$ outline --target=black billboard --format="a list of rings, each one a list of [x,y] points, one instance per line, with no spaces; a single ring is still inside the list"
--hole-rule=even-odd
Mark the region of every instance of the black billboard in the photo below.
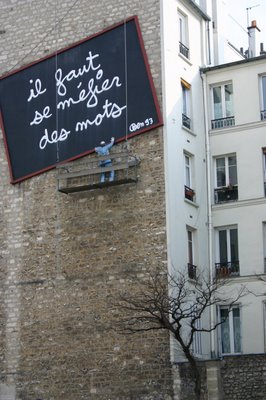
[[[162,120],[144,48],[137,17],[132,17],[120,23],[18,70],[3,76],[0,80],[0,93],[1,123],[4,135],[12,183],[18,182],[54,167],[58,163],[72,160],[93,152],[102,140],[109,141],[112,136],[118,142],[162,125]]]

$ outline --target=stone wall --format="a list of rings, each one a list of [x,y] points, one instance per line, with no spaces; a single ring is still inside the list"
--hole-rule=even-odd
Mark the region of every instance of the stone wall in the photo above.
[[[221,370],[222,380],[223,384],[224,398],[226,400],[259,400],[265,399],[266,389],[266,354],[256,354],[252,355],[228,356],[223,359]]]
[[[222,359],[201,361],[198,362],[201,371],[202,381],[202,389],[201,400],[260,400],[265,399],[266,387],[266,354],[253,354],[251,355],[242,355],[226,356]],[[173,400],[190,400],[194,399],[194,387],[191,370],[187,362],[174,364],[172,369],[173,377],[174,393]]]
[[[160,332],[129,336],[117,333],[113,328],[121,313],[113,304],[121,291],[135,292],[134,277],[145,277],[147,270],[157,267],[166,268],[166,241],[162,128],[130,139],[131,151],[142,159],[138,171],[139,178],[136,184],[111,187],[77,194],[65,195],[57,191],[55,169],[13,186],[9,182],[9,174],[2,135],[0,141],[0,207],[0,244],[1,248],[0,289],[0,396],[1,400],[34,400],[129,399],[172,399],[172,386],[168,334]],[[31,62],[133,15],[138,15],[141,29],[158,97],[161,103],[160,28],[159,23],[160,13],[158,1],[94,0],[0,0],[0,20],[1,74]]]

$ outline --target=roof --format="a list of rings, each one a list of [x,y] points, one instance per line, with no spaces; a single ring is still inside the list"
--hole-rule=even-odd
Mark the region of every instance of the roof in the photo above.
[[[209,67],[205,67],[200,69],[201,72],[204,73],[215,70],[231,67],[231,66],[242,65],[248,63],[254,62],[262,60],[266,60],[266,54],[263,54],[263,55],[255,57],[249,58],[243,59],[245,60],[240,60],[224,64],[217,65]]]

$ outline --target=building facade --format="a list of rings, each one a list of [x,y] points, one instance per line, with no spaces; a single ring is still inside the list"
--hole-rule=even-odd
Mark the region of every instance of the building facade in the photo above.
[[[144,279],[149,270],[159,268],[166,271],[167,252],[166,239],[163,150],[162,127],[133,138],[128,142],[131,151],[141,159],[138,169],[138,183],[114,186],[66,195],[57,190],[57,170],[52,170],[11,186],[4,140],[1,134],[1,290],[1,326],[0,333],[1,365],[0,400],[72,399],[172,399],[172,382],[168,333],[125,335],[114,328],[123,315],[115,305],[119,299],[119,294],[135,292],[137,279]],[[161,103],[160,20],[159,2],[119,1],[106,2],[81,0],[76,2],[63,0],[44,2],[40,0],[1,1],[1,75],[33,62],[71,44],[93,35],[131,16],[138,15],[141,30],[159,103]],[[110,129],[109,140],[118,134]],[[121,147],[118,143],[112,150],[116,151]]]
[[[206,91],[208,95],[208,104],[211,176],[210,188],[212,200],[212,225],[211,240],[213,252],[212,264],[215,265],[215,274],[228,276],[231,281],[234,292],[242,285],[246,287],[249,293],[236,305],[230,318],[221,328],[219,338],[219,352],[223,354],[228,353],[263,353],[265,349],[265,296],[261,296],[265,291],[265,209],[266,205],[265,196],[265,129],[263,89],[265,72],[265,55],[259,57],[211,68],[205,70],[206,78]],[[221,318],[226,306],[220,306],[217,316]],[[248,99],[243,96],[243,87],[247,85]],[[256,326],[256,335],[250,333],[254,326]]]
[[[266,145],[265,140],[266,78],[265,57],[246,59],[234,46],[224,25],[227,13],[225,1],[198,0],[124,1],[69,1],[14,0],[10,3],[1,0],[1,76],[104,30],[137,14],[158,101],[163,115],[164,126],[128,139],[127,147],[140,159],[137,182],[69,194],[59,193],[57,185],[58,169],[53,169],[14,185],[10,184],[9,167],[5,152],[6,143],[1,135],[1,194],[0,198],[1,210],[0,328],[1,369],[0,400],[72,400],[76,399],[163,400],[190,398],[182,385],[177,365],[185,360],[176,343],[164,330],[133,335],[121,334],[114,329],[121,316],[121,311],[116,306],[120,294],[137,292],[137,281],[146,279],[150,272],[160,269],[167,281],[167,273],[185,272],[191,280],[200,272],[211,277],[217,274],[229,280],[228,290],[235,292],[244,284],[249,293],[238,302],[219,331],[199,338],[196,354],[200,360],[216,360],[229,355],[265,353],[265,271],[266,244],[265,193]],[[222,304],[204,316],[204,323],[209,324],[223,317],[228,305]],[[211,395],[211,384],[207,384],[208,398],[219,399],[218,384]],[[124,150],[124,142],[116,144],[116,150]],[[261,354],[257,369],[261,368],[264,358]],[[245,399],[244,392],[235,399]],[[89,162],[91,154],[82,158]],[[231,396],[227,389],[225,399]],[[110,131],[110,138],[117,133]]]

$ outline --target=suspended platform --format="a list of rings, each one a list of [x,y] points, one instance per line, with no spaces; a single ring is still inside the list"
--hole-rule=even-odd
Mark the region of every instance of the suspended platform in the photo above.
[[[91,190],[111,186],[120,185],[137,182],[137,167],[140,162],[139,158],[125,151],[110,154],[106,156],[88,157],[82,162],[75,161],[65,164],[57,165],[57,185],[58,191],[66,194]],[[99,165],[101,161],[109,160],[113,161],[111,166],[101,167]],[[115,176],[113,181],[109,181],[109,176],[111,171],[114,171]],[[102,172],[105,173],[105,182],[100,182]]]

